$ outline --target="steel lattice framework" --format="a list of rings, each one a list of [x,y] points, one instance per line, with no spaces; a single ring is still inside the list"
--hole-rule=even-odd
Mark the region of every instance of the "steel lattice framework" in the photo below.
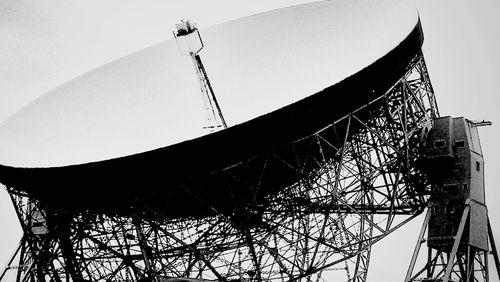
[[[25,233],[18,251],[10,263],[11,269],[17,268],[17,281],[69,281],[154,281],[169,277],[184,277],[225,281],[321,281],[325,272],[344,277],[344,281],[366,281],[371,246],[422,212],[427,204],[428,192],[426,177],[418,166],[420,154],[420,131],[439,115],[423,57],[420,52],[410,64],[406,73],[387,93],[313,134],[212,174],[226,179],[227,185],[245,186],[256,195],[269,166],[285,166],[298,176],[299,181],[285,189],[272,194],[263,201],[251,201],[230,215],[218,211],[212,206],[215,217],[175,219],[144,217],[143,213],[156,213],[145,206],[129,217],[119,217],[89,212],[73,214],[51,208],[8,187]],[[255,170],[252,179],[241,179],[238,170]],[[34,232],[34,227],[46,226],[47,232]],[[205,203],[201,194],[199,203]]]
[[[460,223],[454,239],[455,240],[453,250],[447,250],[445,246],[436,249],[432,248],[427,248],[427,260],[423,266],[416,269],[415,264],[417,260],[418,253],[423,243],[433,239],[428,237],[424,239],[427,225],[432,214],[432,208],[433,204],[432,199],[424,221],[424,226],[421,230],[405,280],[405,282],[422,281],[440,281],[444,282],[453,281],[479,282],[483,281],[487,282],[490,281],[488,266],[488,258],[490,254],[493,256],[497,273],[500,279],[500,262],[497,251],[490,222],[487,219],[488,239],[491,245],[491,251],[485,250],[469,245],[461,246],[459,252],[459,247],[462,236],[464,232],[465,223],[469,220],[470,206],[470,200],[465,202],[465,207],[462,213]]]

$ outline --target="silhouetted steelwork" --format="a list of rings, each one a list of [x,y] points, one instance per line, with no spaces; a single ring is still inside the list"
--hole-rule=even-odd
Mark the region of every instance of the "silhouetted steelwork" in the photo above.
[[[210,174],[207,179],[216,179],[236,191],[238,186],[249,192],[242,204],[235,203],[232,213],[220,211],[201,195],[194,195],[200,203],[213,211],[214,216],[204,217],[179,218],[153,217],[156,211],[144,205],[129,216],[111,216],[92,211],[74,213],[55,209],[30,199],[17,190],[8,187],[23,227],[24,236],[20,251],[10,266],[19,281],[46,280],[63,281],[156,281],[168,277],[183,277],[197,279],[215,279],[219,281],[318,281],[324,271],[344,277],[346,281],[366,281],[370,257],[371,246],[422,212],[427,204],[428,188],[426,175],[419,168],[422,130],[439,115],[422,54],[418,53],[409,65],[406,73],[386,93],[311,135]],[[253,201],[270,168],[284,170],[300,180],[286,188],[269,194],[263,199]],[[36,233],[35,224],[29,220],[34,212],[44,216],[41,225],[47,227],[47,232]],[[192,193],[188,184],[184,186],[185,192]]]

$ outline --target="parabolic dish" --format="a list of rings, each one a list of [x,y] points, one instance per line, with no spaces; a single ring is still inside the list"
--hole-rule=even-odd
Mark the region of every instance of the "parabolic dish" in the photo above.
[[[40,198],[62,197],[82,206],[93,197],[112,197],[116,191],[131,195],[137,189],[164,190],[187,177],[219,170],[313,133],[386,92],[407,70],[408,65],[419,51],[423,40],[417,12],[414,8],[396,1],[327,1],[291,7],[252,16],[200,30],[205,47],[200,54],[229,128],[211,135],[202,129],[205,117],[200,89],[190,57],[180,53],[174,39],[142,50],[85,74],[49,92],[13,116],[0,127],[0,182]]]

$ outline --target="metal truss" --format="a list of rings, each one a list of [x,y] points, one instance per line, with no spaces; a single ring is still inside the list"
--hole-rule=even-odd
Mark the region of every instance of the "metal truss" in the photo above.
[[[11,198],[15,207],[23,232],[23,236],[18,246],[9,261],[7,266],[2,272],[0,276],[0,281],[61,281],[59,277],[66,277],[67,273],[63,266],[66,264],[63,258],[63,254],[60,249],[58,240],[55,237],[51,236],[53,231],[49,231],[46,220],[47,215],[40,207],[36,200],[23,196],[10,193]]]
[[[173,277],[226,281],[324,281],[327,272],[329,281],[334,277],[340,281],[366,281],[370,259],[371,246],[422,212],[427,202],[427,179],[418,168],[421,130],[439,115],[422,54],[415,57],[407,72],[388,92],[339,120],[307,137],[285,145],[236,165],[213,173],[214,177],[224,180],[227,186],[251,192],[232,212],[220,211],[202,196],[198,195],[199,203],[206,206],[214,212],[212,217],[176,219],[147,217],[141,216],[144,212],[155,213],[146,207],[127,217],[88,213],[70,214],[41,205],[39,209],[46,211],[48,234],[34,235],[29,224],[23,224],[30,216],[24,203],[27,198],[10,189],[25,232],[25,241],[30,251],[30,260],[34,261],[35,268],[19,268],[19,272],[34,280],[73,281],[165,281]],[[271,167],[289,170],[291,179],[297,179],[285,188],[262,196],[259,189],[265,182]],[[240,170],[255,170],[254,177],[242,179]],[[42,251],[48,259],[40,259]]]
[[[496,247],[491,226],[488,219],[488,240],[491,246],[492,251],[483,250],[468,244],[461,243],[462,237],[466,233],[464,229],[471,213],[469,204],[467,203],[462,213],[461,219],[455,236],[453,236],[454,243],[451,251],[447,245],[440,248],[427,247],[427,256],[426,261],[423,267],[416,270],[415,269],[420,249],[423,243],[433,239],[424,237],[432,212],[431,208],[428,209],[410,264],[405,280],[405,282],[424,281],[436,281],[445,282],[452,281],[475,282],[490,282],[488,256],[492,255],[494,259],[497,273],[497,278],[500,279],[500,261]]]

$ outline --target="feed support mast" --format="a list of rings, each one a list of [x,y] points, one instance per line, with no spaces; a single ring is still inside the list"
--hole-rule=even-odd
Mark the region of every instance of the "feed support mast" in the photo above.
[[[424,164],[428,171],[429,180],[431,185],[431,195],[427,212],[406,277],[404,282],[415,281],[461,281],[465,282],[474,281],[489,281],[488,266],[488,253],[493,255],[497,273],[500,279],[500,264],[487,211],[485,200],[484,177],[484,164],[477,127],[481,125],[489,125],[489,122],[474,123],[464,118],[441,117],[435,120],[431,129],[423,136],[425,147],[425,157]],[[419,271],[414,271],[421,245],[427,241],[428,252],[426,264]],[[426,229],[428,238],[424,238]],[[488,249],[491,242],[491,253]]]
[[[174,33],[180,52],[187,55],[190,55],[194,64],[196,72],[200,85],[203,98],[203,101],[207,116],[207,124],[204,128],[208,129],[211,132],[227,128],[227,125],[222,114],[221,110],[200,57],[199,52],[203,49],[204,45],[196,25],[188,21],[181,21],[176,27],[177,31]]]

